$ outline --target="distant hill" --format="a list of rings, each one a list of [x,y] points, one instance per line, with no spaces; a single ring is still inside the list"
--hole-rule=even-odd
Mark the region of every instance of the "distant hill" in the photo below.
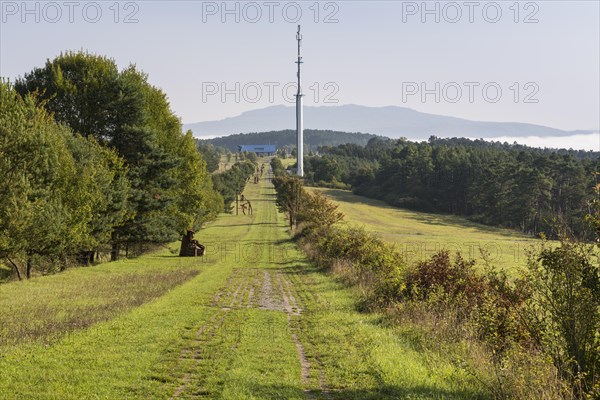
[[[543,137],[593,133],[593,131],[565,131],[544,126],[524,123],[475,121],[439,115],[423,113],[409,108],[396,106],[378,107],[370,107],[355,105],[344,105],[340,106],[305,106],[305,129],[353,132],[362,132],[395,138],[404,137],[417,140],[426,139],[433,135],[440,137],[470,137],[479,138],[539,136]],[[249,132],[258,132],[281,131],[288,129],[295,129],[295,107],[279,105],[245,112],[238,116],[215,121],[200,122],[184,125],[185,129],[191,129],[197,138],[220,136]]]
[[[262,132],[243,134],[238,134],[210,139],[205,141],[219,147],[227,148],[232,151],[237,151],[239,145],[262,144],[269,144],[276,145],[278,149],[287,146],[291,147],[296,145],[296,134],[295,130],[283,130],[279,131]],[[305,151],[315,150],[321,146],[336,146],[342,144],[351,143],[363,146],[372,138],[377,136],[370,134],[341,132],[322,130],[309,130],[304,131]]]

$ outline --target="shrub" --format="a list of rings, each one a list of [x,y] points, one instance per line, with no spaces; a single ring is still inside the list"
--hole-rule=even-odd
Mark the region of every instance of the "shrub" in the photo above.
[[[441,251],[430,259],[419,263],[407,272],[405,297],[412,301],[422,301],[440,309],[449,311],[459,323],[466,321],[474,326],[474,334],[488,346],[500,363],[505,352],[514,344],[519,343],[529,347],[529,334],[521,322],[519,317],[525,302],[530,296],[530,292],[522,280],[510,283],[505,273],[489,268],[486,274],[479,273],[475,268],[475,260],[466,261],[457,253],[453,263],[448,251]]]
[[[313,231],[320,230],[328,230],[336,223],[344,219],[344,214],[338,211],[338,206],[332,202],[322,193],[318,191],[311,193],[304,191],[301,205],[298,211],[297,221],[303,225],[302,233],[306,234]]]
[[[350,228],[333,228],[326,234],[318,236],[312,234],[306,239],[315,245],[317,257],[322,265],[329,268],[344,266],[344,278],[349,284],[358,286],[363,293],[368,308],[382,308],[399,299],[404,288],[404,281],[403,277],[404,265],[401,255],[391,246],[373,234],[367,232],[362,228],[352,227]]]
[[[275,176],[285,175],[286,171],[280,158],[276,157],[273,157],[270,162],[273,173],[274,177]]]
[[[479,338],[491,347],[492,353],[497,355],[498,359],[516,343],[531,349],[528,331],[522,323],[520,316],[525,303],[531,296],[527,283],[520,279],[510,283],[505,272],[492,269],[488,269],[485,279],[486,290],[481,295],[481,301],[473,312],[473,319]]]
[[[553,360],[563,376],[573,386],[575,396],[580,398],[600,396],[600,269],[592,246],[574,243],[563,240],[558,248],[552,248],[545,244],[539,252],[531,254],[528,261],[528,268],[525,275],[532,294],[524,309],[523,317],[535,340]]]
[[[430,294],[440,288],[447,294],[454,298],[464,297],[471,308],[482,303],[483,299],[483,294],[488,288],[487,283],[483,277],[478,275],[474,269],[475,261],[473,260],[468,261],[463,259],[460,253],[456,255],[454,262],[451,262],[449,251],[443,250],[435,255],[430,259],[426,261],[418,263],[415,268],[411,269],[407,275],[406,280],[406,292],[409,298],[423,299],[427,299]]]

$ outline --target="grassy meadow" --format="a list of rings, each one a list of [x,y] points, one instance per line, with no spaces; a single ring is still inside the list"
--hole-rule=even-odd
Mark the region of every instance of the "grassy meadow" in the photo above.
[[[392,207],[381,201],[355,195],[349,191],[333,189],[309,188],[311,190],[320,190],[336,202],[346,218],[343,223],[362,226],[369,231],[376,232],[385,240],[395,244],[409,262],[427,259],[443,248],[453,252],[460,251],[464,258],[482,260],[482,251],[487,252],[491,264],[509,271],[513,270],[515,266],[525,266],[527,249],[540,244],[540,240],[525,235],[513,230],[491,227],[469,221],[462,217],[447,215],[418,212]]]
[[[289,158],[280,159],[284,167],[287,168],[295,164],[296,162],[296,158],[294,157],[287,157]]]
[[[27,282],[11,282],[0,285],[0,324],[3,339],[0,343],[0,391],[3,399],[188,399],[205,398],[242,399],[309,399],[490,398],[486,390],[445,353],[424,352],[411,329],[387,326],[377,313],[360,313],[356,293],[309,263],[290,239],[283,216],[275,210],[273,186],[265,179],[258,185],[249,184],[245,193],[253,202],[254,215],[223,215],[196,235],[208,248],[204,258],[178,258],[175,252],[177,246],[137,258],[91,267],[75,268],[53,276],[37,277]]]
[[[0,289],[0,322],[0,348],[9,345],[17,345],[25,343],[40,343],[49,344],[59,339],[66,333],[70,334],[88,327],[96,323],[108,320],[164,295],[170,290],[194,277],[200,272],[199,268],[191,263],[164,262],[167,252],[163,252],[146,258],[142,264],[139,259],[109,264],[100,268],[79,268],[66,273],[2,285]]]

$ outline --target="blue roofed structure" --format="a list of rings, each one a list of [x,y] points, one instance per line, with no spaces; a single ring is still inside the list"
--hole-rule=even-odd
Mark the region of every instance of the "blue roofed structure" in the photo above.
[[[238,152],[251,152],[256,153],[257,156],[268,156],[275,155],[276,151],[276,145],[238,145]]]

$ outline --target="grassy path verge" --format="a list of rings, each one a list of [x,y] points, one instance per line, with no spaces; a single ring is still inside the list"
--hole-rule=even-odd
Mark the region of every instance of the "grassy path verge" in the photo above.
[[[207,257],[200,259],[180,259],[167,251],[133,260],[65,272],[60,279],[76,281],[72,274],[112,274],[131,267],[141,274],[159,268],[196,271],[196,275],[161,295],[130,310],[122,310],[107,320],[67,334],[49,343],[34,340],[0,346],[0,398],[7,399],[188,399],[214,398],[235,399],[329,399],[484,398],[481,389],[444,356],[421,353],[410,332],[382,325],[378,315],[358,313],[354,293],[309,264],[289,238],[282,215],[277,215],[271,183],[263,179],[259,185],[249,184],[245,195],[252,200],[254,215],[223,215],[199,235],[199,240],[207,245]],[[34,302],[36,298],[12,283],[0,288],[14,296],[25,293],[24,301]],[[48,284],[45,296],[58,301],[61,295]],[[77,301],[84,301],[87,295],[81,294]]]

